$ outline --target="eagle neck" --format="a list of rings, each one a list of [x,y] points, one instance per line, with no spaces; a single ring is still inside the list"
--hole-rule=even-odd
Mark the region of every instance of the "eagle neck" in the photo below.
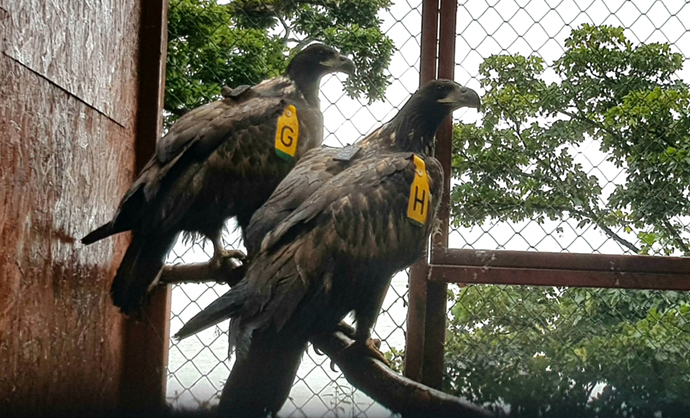
[[[296,84],[298,90],[301,92],[305,99],[310,105],[318,107],[320,106],[320,101],[318,95],[321,76],[315,78],[313,74],[309,74],[298,72],[295,74],[289,74],[289,78]]]
[[[443,120],[447,117],[448,112],[443,109],[426,108],[420,107],[413,107],[409,109],[403,109],[394,122],[391,127],[395,131],[396,144],[399,151],[425,154],[430,151],[434,143],[434,137]]]

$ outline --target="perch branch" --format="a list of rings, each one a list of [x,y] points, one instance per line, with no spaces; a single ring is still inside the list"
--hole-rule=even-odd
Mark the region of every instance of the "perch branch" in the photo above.
[[[209,262],[186,264],[166,265],[163,269],[158,284],[206,283],[213,282],[227,284],[232,286],[239,282],[244,276],[248,264],[236,265],[234,259],[228,257],[223,259],[220,263]]]
[[[390,410],[404,414],[404,418],[411,418],[424,416],[447,417],[489,417],[494,415],[490,412],[468,402],[428,387],[396,373],[380,361],[372,357],[357,355],[354,350],[343,350],[354,341],[346,334],[354,335],[354,331],[342,322],[338,327],[338,331],[328,334],[315,335],[310,339],[316,348],[330,357],[341,369],[350,383]],[[220,282],[233,285],[240,281],[246,272],[248,263],[237,266],[234,260],[227,258],[221,263],[208,262],[183,265],[174,265],[164,267],[159,284]]]
[[[388,409],[401,414],[406,418],[433,416],[438,418],[447,417],[492,417],[494,414],[471,403],[426,386],[398,374],[393,371],[379,360],[372,357],[358,355],[352,350],[344,350],[354,341],[341,331],[328,334],[321,334],[312,336],[311,341],[317,349],[328,355],[340,368],[349,382],[354,386]]]

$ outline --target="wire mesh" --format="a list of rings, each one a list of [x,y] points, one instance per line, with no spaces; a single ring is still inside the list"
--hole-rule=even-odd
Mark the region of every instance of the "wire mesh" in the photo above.
[[[166,89],[166,122],[168,127],[186,109],[217,99],[220,84],[226,82],[233,87],[240,84],[253,84],[276,73],[264,70],[274,64],[263,51],[256,51],[255,32],[234,30],[238,17],[229,15],[223,1],[199,1],[171,0],[169,18],[168,75]],[[401,2],[378,12],[381,31],[393,40],[396,49],[386,74],[390,83],[383,100],[369,104],[365,98],[354,100],[343,91],[344,76],[325,76],[321,83],[320,100],[325,123],[324,145],[339,146],[355,142],[393,116],[410,95],[418,88],[421,9],[419,2]],[[216,404],[234,360],[228,357],[227,326],[226,322],[182,341],[170,340],[167,388],[167,401],[174,407],[202,408]],[[389,412],[347,383],[340,371],[332,371],[327,357],[319,355],[310,347],[304,357],[288,401],[280,412],[280,416],[389,416]],[[372,336],[382,340],[382,350],[398,368],[401,364],[405,340],[407,284],[407,273],[403,272],[394,277]],[[171,311],[171,334],[175,333],[186,321],[227,290],[227,285],[188,284],[173,287]],[[169,256],[168,263],[202,262],[210,258],[212,246],[199,241],[185,243],[181,238]],[[281,22],[264,34],[273,41],[284,38],[290,48],[301,40],[287,39],[296,36],[294,31],[287,32],[290,21]],[[223,238],[225,248],[244,249],[234,226],[231,222]],[[257,58],[250,67],[240,61],[248,54],[266,58],[262,61]],[[281,7],[279,2],[266,2],[267,9],[261,11],[271,15],[270,7]],[[240,19],[260,19],[266,15],[243,15]],[[198,82],[204,76],[217,84]],[[210,60],[222,65],[203,65]],[[190,48],[196,48],[193,54],[188,53]],[[246,70],[237,74],[238,67]],[[196,13],[194,20],[190,14]]]
[[[688,326],[690,311],[687,294],[675,292],[477,285],[460,288],[450,285],[444,389],[479,403],[490,403],[523,415],[624,416],[671,416],[686,405],[682,399],[690,386]],[[643,252],[656,255],[686,255],[688,219],[685,159],[688,136],[678,135],[688,114],[674,109],[664,132],[651,132],[649,122],[626,132],[635,158],[616,157],[614,146],[602,146],[605,132],[580,128],[578,139],[551,143],[534,141],[531,149],[520,134],[476,144],[458,124],[455,137],[451,247],[616,254]],[[654,42],[665,43],[685,61],[690,53],[689,2],[627,1],[466,0],[458,3],[455,80],[482,93],[486,105],[488,93],[501,91],[481,82],[497,73],[480,76],[480,67],[494,54],[542,58],[544,67],[524,88],[564,82],[554,63],[567,52],[566,39],[583,24],[620,26],[633,48]],[[327,145],[352,143],[390,117],[418,86],[421,9],[420,1],[402,1],[379,13],[382,28],[397,48],[389,67],[390,84],[383,101],[370,104],[350,99],[342,90],[340,76],[327,76],[322,83],[321,97]],[[226,324],[181,342],[171,341],[167,400],[177,407],[214,404],[233,361],[227,358]],[[282,416],[381,416],[389,413],[347,384],[340,373],[331,371],[328,360],[309,348]],[[397,364],[404,352],[407,274],[396,275],[374,333]],[[219,285],[187,285],[174,287],[171,332],[175,332],[183,323],[227,289]],[[203,53],[226,64],[207,70],[182,61],[167,63],[184,69],[182,75],[202,71],[228,71],[213,75],[218,80],[256,81],[257,74],[234,74],[232,68],[222,54],[239,49],[251,56],[251,33],[241,33],[220,48],[211,46]],[[545,89],[537,94],[507,95],[534,108],[518,131],[569,120],[574,117],[543,110],[556,105],[557,92]],[[626,200],[612,201],[630,183],[632,170],[651,170],[672,160],[658,181],[671,179],[656,189],[643,187],[637,198],[649,206],[638,208]],[[200,103],[213,99],[211,87],[180,78],[168,80],[182,96],[175,103]],[[176,246],[170,262],[201,261],[209,257],[200,242]],[[690,81],[690,66],[683,64],[661,84],[670,89]],[[496,130],[512,128],[506,117],[511,103],[495,97]],[[198,28],[206,37],[234,23],[214,14],[211,6],[206,20],[216,23]],[[626,108],[644,112],[652,93],[648,90]],[[625,94],[615,90],[603,98],[630,99],[637,86],[625,85]],[[476,112],[456,112],[456,122],[475,123]],[[228,246],[242,249],[236,234],[228,233],[224,238]],[[631,123],[625,114],[611,114],[609,122]],[[183,1],[171,1],[171,13],[180,12]],[[562,170],[545,180],[549,164]],[[287,34],[279,27],[270,36],[283,37]],[[487,112],[474,126],[486,126]],[[527,174],[538,179],[518,184]],[[667,215],[649,220],[652,211]],[[655,114],[659,108],[649,108],[646,114]],[[653,193],[658,199],[643,199]]]
[[[456,80],[480,91],[506,95],[508,88],[528,89],[527,84],[514,81],[486,84],[493,78],[480,76],[477,70],[492,55],[536,57],[544,61],[544,72],[536,71],[531,84],[541,81],[566,88],[567,67],[557,63],[569,50],[571,59],[577,49],[565,47],[568,37],[583,24],[619,26],[633,48],[639,48],[650,55],[661,54],[652,43],[667,44],[682,62],[677,70],[662,78],[643,65],[633,65],[637,69],[651,72],[636,79],[622,63],[601,66],[598,60],[625,58],[602,49],[589,49],[590,76],[596,77],[597,66],[629,78],[591,95],[590,99],[603,105],[595,109],[583,108],[583,102],[544,89],[530,106],[542,108],[521,116],[501,114],[495,129],[513,128],[511,118],[522,125],[514,134],[514,140],[528,144],[510,143],[504,138],[484,136],[488,143],[484,152],[472,150],[466,138],[456,144],[458,154],[463,159],[461,167],[476,176],[471,178],[464,173],[455,172],[455,189],[459,195],[469,189],[456,186],[469,182],[472,199],[461,200],[454,212],[456,225],[450,247],[618,254],[642,252],[659,255],[687,255],[688,219],[684,196],[688,194],[687,187],[672,184],[688,174],[687,162],[680,163],[673,173],[659,159],[661,154],[683,146],[687,140],[670,129],[654,133],[655,124],[644,121],[644,115],[637,115],[639,135],[629,131],[632,115],[620,116],[619,139],[631,148],[610,143],[602,132],[568,132],[572,137],[545,142],[544,136],[556,136],[557,121],[566,121],[581,116],[591,119],[593,125],[607,117],[606,111],[635,112],[635,106],[642,106],[655,86],[662,87],[663,96],[690,80],[690,66],[685,62],[690,54],[690,29],[686,23],[690,8],[688,2],[638,1],[524,1],[502,0],[497,2],[459,1],[456,44]],[[634,183],[641,169],[668,176],[671,181],[664,183],[652,177],[646,189]],[[554,129],[535,139],[540,132],[530,131],[532,122]],[[687,115],[670,110],[669,115],[681,126],[687,123]],[[493,196],[477,186],[482,181],[494,181]],[[632,191],[654,197],[628,196],[634,204],[616,201]],[[517,91],[512,100],[528,100],[533,91]],[[553,146],[552,153],[532,151],[528,146]],[[506,103],[496,103],[494,113],[510,111]],[[505,167],[492,173],[486,160]],[[569,103],[554,105],[548,101],[571,99]],[[566,115],[566,111],[583,110],[583,115]],[[607,93],[615,96],[611,103],[602,101]],[[487,68],[495,73],[501,64],[495,63]],[[533,177],[553,176],[553,182]],[[669,244],[677,235],[682,244]],[[625,108],[624,99],[627,93],[630,104]],[[660,108],[648,108],[649,112],[662,112]],[[593,189],[592,193],[582,193],[581,188]],[[544,161],[553,167],[543,170]],[[589,81],[582,75],[577,82]],[[512,196],[524,202],[516,204]],[[505,198],[495,197],[502,192]],[[576,201],[581,197],[590,201]]]
[[[654,1],[458,1],[456,48],[456,80],[482,92],[486,109],[476,126],[456,125],[450,247],[473,249],[688,256],[689,222],[687,207],[689,160],[678,161],[676,153],[687,145],[688,112],[673,108],[685,106],[690,70],[687,59],[690,54],[690,3]],[[487,285],[449,286],[444,391],[521,416],[621,417],[626,416],[686,417],[690,409],[687,397],[690,380],[690,297],[684,292]],[[674,63],[664,72],[652,67],[663,60]],[[622,33],[596,29],[599,25],[623,28]],[[644,55],[649,58],[636,63],[632,57]],[[588,33],[577,40],[578,30]]]

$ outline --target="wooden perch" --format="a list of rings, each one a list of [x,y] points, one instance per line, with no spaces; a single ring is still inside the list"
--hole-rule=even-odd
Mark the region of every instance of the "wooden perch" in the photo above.
[[[158,282],[160,284],[204,283],[211,282],[227,284],[232,286],[239,282],[244,276],[248,264],[237,264],[237,260],[230,257],[222,259],[221,263],[207,262],[199,263],[168,265],[164,266]]]
[[[314,335],[310,340],[317,349],[330,357],[340,368],[349,382],[354,386],[388,409],[402,414],[404,418],[412,418],[425,416],[444,417],[492,417],[494,414],[473,404],[424,385],[396,373],[378,359],[360,354],[355,350],[345,350],[353,341],[350,336],[354,335],[354,330],[348,331],[348,326],[341,322],[338,331],[328,334]],[[224,259],[222,263],[201,263],[166,266],[163,271],[159,283],[165,284],[180,283],[195,283],[218,282],[233,285],[240,281],[246,272],[248,262],[239,266],[229,259]],[[286,382],[285,385],[292,385],[292,382]]]
[[[431,416],[440,418],[445,417],[494,417],[494,414],[473,404],[424,385],[396,373],[379,360],[372,357],[358,355],[355,350],[344,350],[354,341],[341,331],[313,336],[311,341],[317,349],[328,355],[340,368],[349,382],[354,386],[391,411],[402,414],[404,418],[423,417]]]

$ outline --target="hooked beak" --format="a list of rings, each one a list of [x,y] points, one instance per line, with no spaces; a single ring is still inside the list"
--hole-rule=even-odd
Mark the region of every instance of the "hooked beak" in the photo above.
[[[478,94],[472,89],[465,87],[461,87],[454,89],[445,98],[437,100],[440,103],[450,105],[454,110],[462,107],[471,107],[480,110],[481,106],[481,100]]]
[[[332,72],[343,72],[349,75],[354,75],[355,70],[356,68],[353,61],[343,55],[338,55],[337,58],[330,59],[321,63],[323,65],[331,68]]]

